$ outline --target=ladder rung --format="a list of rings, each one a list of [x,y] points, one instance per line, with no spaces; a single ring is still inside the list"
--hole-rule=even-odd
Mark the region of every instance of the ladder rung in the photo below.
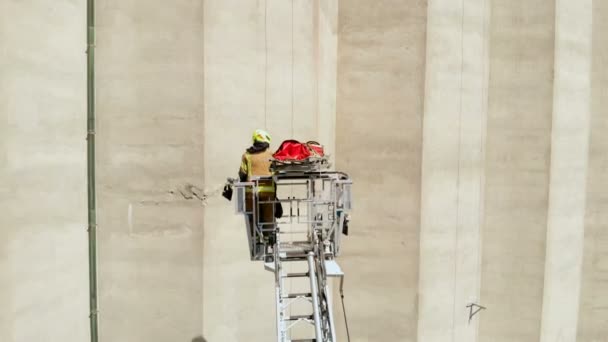
[[[307,272],[302,272],[300,273],[289,273],[285,275],[282,276],[282,278],[294,278],[309,277],[309,273]]]
[[[291,254],[293,255],[284,256],[280,257],[280,261],[288,262],[295,261],[306,261],[307,259],[307,255],[303,254]]]
[[[311,315],[293,315],[295,316],[290,316],[283,321],[290,321],[307,320],[312,320],[315,318]]]
[[[300,297],[305,298],[311,298],[312,296],[312,294],[310,293],[292,293],[285,296],[282,296],[283,299],[300,298]]]
[[[290,259],[307,260],[309,251],[299,250],[291,250],[287,249],[279,248],[278,253],[279,251],[279,257],[282,259]]]

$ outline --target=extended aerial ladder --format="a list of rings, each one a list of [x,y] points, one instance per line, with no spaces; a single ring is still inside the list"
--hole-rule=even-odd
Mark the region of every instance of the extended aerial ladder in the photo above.
[[[335,276],[340,282],[340,292],[343,284],[344,275],[335,259],[340,253],[341,234],[347,230],[351,203],[351,190],[352,182],[345,173],[328,171],[326,158],[296,164],[272,161],[273,177],[255,177],[248,182],[233,182],[236,201],[236,212],[245,216],[251,261],[264,261],[265,269],[274,272],[276,308],[277,342],[315,341],[320,342],[337,342],[332,303],[332,287],[329,279]],[[276,198],[262,198],[256,189],[270,182],[276,186]],[[272,220],[264,219],[261,211],[264,206],[271,206],[273,214],[283,211],[282,215],[273,215]]]

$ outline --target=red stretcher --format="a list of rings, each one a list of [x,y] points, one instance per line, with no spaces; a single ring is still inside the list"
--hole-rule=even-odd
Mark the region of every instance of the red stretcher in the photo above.
[[[325,154],[323,146],[317,142],[313,141],[309,141],[305,143],[300,142],[296,140],[285,140],[280,146],[274,154],[271,163],[271,171],[313,171],[328,168],[329,166],[328,156]]]

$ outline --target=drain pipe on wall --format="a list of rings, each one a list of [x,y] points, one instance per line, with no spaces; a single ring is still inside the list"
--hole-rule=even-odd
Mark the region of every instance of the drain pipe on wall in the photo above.
[[[97,294],[97,231],[96,208],[96,189],[95,166],[95,81],[94,59],[95,39],[95,4],[94,0],[87,0],[87,110],[87,172],[88,194],[88,240],[89,262],[89,286],[90,326],[90,338],[91,342],[98,342],[98,317]]]

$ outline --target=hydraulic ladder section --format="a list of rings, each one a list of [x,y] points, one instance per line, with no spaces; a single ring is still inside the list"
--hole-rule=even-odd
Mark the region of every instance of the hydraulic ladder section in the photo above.
[[[277,318],[277,334],[279,342],[302,341],[336,341],[336,337],[331,300],[330,286],[327,281],[328,276],[342,277],[342,274],[334,260],[326,261],[313,251],[298,253],[285,252],[279,247],[275,254],[274,265],[266,267],[274,271],[275,277],[276,306]],[[291,329],[299,324],[308,324],[314,328],[314,338],[293,340],[289,338]],[[306,291],[297,290],[293,292],[286,283],[294,279],[301,279],[308,285]],[[291,314],[289,308],[296,303],[305,303],[308,309],[305,314]],[[301,272],[291,272],[287,271],[289,263],[301,263],[306,269]],[[325,263],[329,263],[339,271],[328,274],[325,269]]]
[[[351,181],[344,173],[317,171],[311,172],[300,170],[296,172],[276,172],[272,178],[261,177],[250,182],[235,183],[237,213],[245,214],[251,259],[263,261],[266,269],[274,273],[276,317],[276,333],[278,342],[337,342],[332,305],[330,277],[343,278],[343,274],[335,259],[340,253],[340,237],[348,221],[348,217],[351,207]],[[277,189],[277,198],[272,200],[264,199],[257,195],[256,189],[260,181],[266,184],[271,178]],[[272,205],[273,219],[263,213],[265,205]],[[274,214],[280,204],[284,215],[276,220]]]

